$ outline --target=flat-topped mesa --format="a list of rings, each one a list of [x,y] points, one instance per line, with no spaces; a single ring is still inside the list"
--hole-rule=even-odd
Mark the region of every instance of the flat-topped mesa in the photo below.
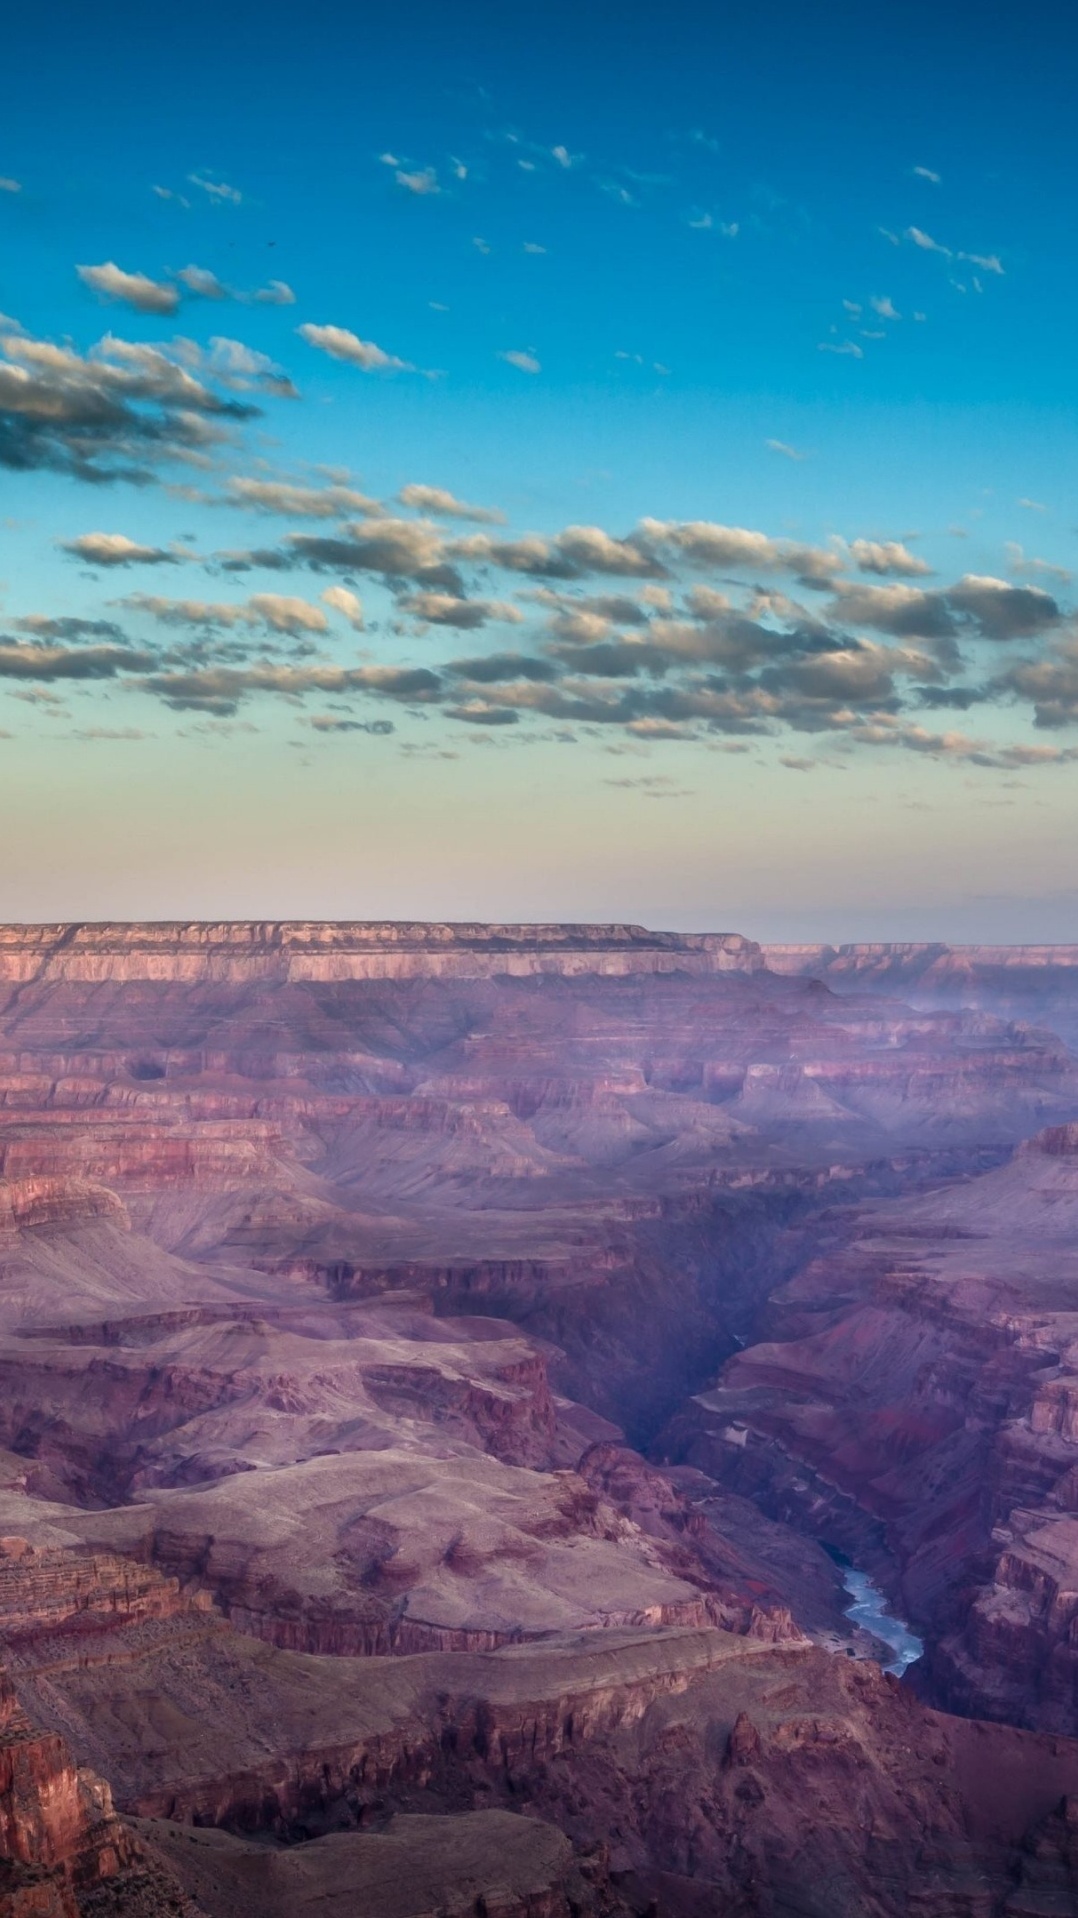
[[[269,980],[327,982],[352,979],[602,974],[615,975],[679,972],[761,971],[760,946],[739,934],[654,932],[636,925],[506,924],[475,923],[250,921],[0,925],[0,986],[32,982],[231,981]]]

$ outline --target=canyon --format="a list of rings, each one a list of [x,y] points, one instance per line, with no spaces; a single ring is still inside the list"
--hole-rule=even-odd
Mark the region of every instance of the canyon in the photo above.
[[[0,927],[0,1909],[18,1918],[239,1918],[246,1912],[399,1918],[787,1918],[1046,1918],[1078,1910],[1078,947],[774,946],[737,934],[657,934],[639,926],[228,923]],[[852,1613],[849,1567],[873,1582],[924,1648],[908,1664]]]

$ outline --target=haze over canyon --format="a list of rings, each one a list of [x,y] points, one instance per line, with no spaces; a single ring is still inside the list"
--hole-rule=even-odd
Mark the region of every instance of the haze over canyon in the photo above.
[[[199,923],[4,927],[0,941],[0,1903],[17,1918],[241,1918],[241,1914],[642,1918],[1064,1915],[1078,1888],[1078,991],[1078,947],[765,947],[740,934],[668,934],[635,926]],[[893,1654],[884,1604],[923,1652],[905,1667]],[[876,1633],[850,1613],[856,1589],[877,1591]]]

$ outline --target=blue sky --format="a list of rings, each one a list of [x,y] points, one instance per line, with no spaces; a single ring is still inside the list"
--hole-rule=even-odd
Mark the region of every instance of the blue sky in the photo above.
[[[1073,226],[1075,26],[1062,6],[1003,9],[672,6],[429,7],[378,18],[320,0],[301,11],[190,6],[181,21],[118,4],[13,19],[6,34],[13,88],[0,139],[0,803],[20,827],[0,847],[0,914],[7,918],[264,914],[632,918],[781,935],[1078,938],[1071,848],[1078,765],[1078,629],[1074,622]]]

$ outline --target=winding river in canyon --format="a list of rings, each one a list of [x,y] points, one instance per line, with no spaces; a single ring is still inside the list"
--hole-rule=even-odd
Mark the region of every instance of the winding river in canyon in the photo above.
[[[853,1625],[882,1641],[890,1648],[891,1658],[880,1661],[884,1670],[899,1677],[923,1655],[924,1643],[891,1608],[882,1590],[867,1573],[844,1561],[841,1566],[845,1588],[851,1602],[845,1607],[845,1615]]]

